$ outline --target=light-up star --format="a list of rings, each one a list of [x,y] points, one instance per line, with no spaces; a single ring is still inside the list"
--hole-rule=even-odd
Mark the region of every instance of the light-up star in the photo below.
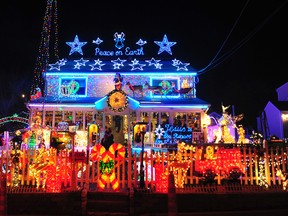
[[[62,59],[58,61],[59,65],[62,66],[66,64],[67,60],[63,59]]]
[[[91,66],[91,71],[96,69],[101,70],[103,69],[101,67],[105,65],[106,64],[102,64],[100,63],[103,62],[98,59],[93,61],[96,62],[92,65],[88,65]]]
[[[180,60],[176,59],[172,60],[173,63],[172,64],[173,66],[177,66],[179,64]]]
[[[59,62],[58,60],[57,62],[53,64],[49,64],[50,68],[48,69],[51,70],[55,69],[59,71],[60,71],[60,66],[62,66]]]
[[[120,69],[120,66],[122,66],[123,68],[124,64],[122,63],[126,62],[126,60],[122,60],[119,58],[116,59],[118,60],[111,60],[111,61],[113,64],[114,69]]]
[[[131,69],[132,71],[137,69],[142,70],[144,69],[142,67],[146,66],[146,64],[140,64],[138,60],[135,59],[131,61],[132,63],[133,64],[128,64],[133,68]]]
[[[155,65],[156,70],[157,69],[161,69],[161,68],[163,64],[157,63]]]
[[[172,54],[171,47],[177,43],[175,42],[169,42],[167,37],[168,36],[164,35],[163,39],[160,43],[160,41],[154,41],[154,43],[156,43],[159,47],[160,45],[160,48],[158,52],[158,54],[160,54],[164,51],[168,52],[171,56]]]
[[[74,66],[74,69],[80,69],[81,65],[78,63],[77,62]]]
[[[98,37],[97,39],[92,41],[92,43],[96,43],[94,44],[98,45],[100,44],[104,41],[102,40]]]
[[[150,64],[147,66],[155,65],[162,60],[156,60],[153,58],[150,59],[152,60],[144,60]]]
[[[182,63],[180,60],[178,64],[179,65],[174,65],[177,67],[177,71],[182,70],[188,71],[187,66],[191,64],[189,63]]]
[[[157,139],[161,139],[161,137],[165,132],[163,128],[162,128],[160,124],[159,124],[157,128],[156,128],[154,132],[155,132],[155,135],[159,138]]]
[[[90,61],[88,60],[84,60],[83,57],[82,58],[78,60],[73,60],[77,63],[74,65],[74,69],[80,69],[80,66],[86,66],[86,62]]]
[[[76,34],[74,41],[75,42],[67,42],[65,43],[71,47],[71,49],[69,55],[74,54],[72,53],[77,52],[82,55],[83,55],[82,49],[82,45],[83,46],[88,42],[79,42],[78,36]]]

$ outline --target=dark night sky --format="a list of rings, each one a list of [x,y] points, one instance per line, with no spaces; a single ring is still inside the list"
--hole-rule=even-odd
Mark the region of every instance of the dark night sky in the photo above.
[[[165,33],[169,40],[178,43],[172,47],[173,57],[188,63],[197,70],[203,69],[214,59],[214,63],[203,72],[199,74],[199,82],[197,86],[197,96],[211,104],[210,112],[215,111],[221,114],[221,101],[226,106],[233,105],[236,114],[244,113],[243,125],[255,127],[257,117],[268,101],[277,99],[276,89],[288,81],[287,68],[288,57],[287,53],[288,2],[283,0],[263,1],[259,0],[249,1],[231,1],[227,0],[209,1],[166,1],[92,1],[84,0],[80,1],[60,0],[58,4],[59,46],[60,58],[66,58],[71,48],[64,43],[74,40],[75,34],[79,36],[79,41],[88,41],[89,43],[99,37],[112,46],[114,32],[124,32],[126,36],[125,44],[131,44],[140,38],[147,40],[151,49],[146,52],[155,53],[153,57],[162,58],[156,55],[159,47],[152,42],[161,41]],[[30,81],[32,77],[40,42],[43,20],[46,7],[46,0],[39,0],[31,2],[15,0],[11,0],[2,2],[1,23],[1,71],[0,116],[6,116],[18,112],[23,107],[20,95],[30,91]],[[92,56],[88,56],[84,53],[83,58]]]

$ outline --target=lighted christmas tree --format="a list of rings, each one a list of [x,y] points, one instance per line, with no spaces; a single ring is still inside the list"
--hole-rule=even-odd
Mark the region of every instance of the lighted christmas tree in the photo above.
[[[42,74],[46,69],[49,63],[50,59],[50,52],[51,40],[53,40],[53,42],[54,56],[51,56],[52,57],[54,57],[53,61],[57,61],[59,60],[58,49],[58,19],[57,4],[57,0],[47,0],[46,10],[44,18],[44,21],[41,34],[41,40],[38,52],[39,52],[38,56],[36,60],[36,65],[35,65],[33,81],[31,87],[30,95],[33,95],[36,88],[40,88],[44,94],[43,94],[45,97],[44,84],[44,80]],[[54,37],[51,37],[51,33],[53,29],[54,31]]]
[[[36,141],[35,134],[33,133],[30,138],[28,145],[28,149],[29,147],[31,149],[36,147]]]

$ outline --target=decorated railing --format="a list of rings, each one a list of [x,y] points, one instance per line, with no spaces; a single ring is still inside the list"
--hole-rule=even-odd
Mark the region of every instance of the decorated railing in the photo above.
[[[264,189],[273,188],[280,188],[286,190],[287,155],[288,147],[259,146],[249,145],[208,144],[186,145],[180,142],[177,151],[172,151],[160,149],[152,149],[145,152],[143,157],[144,181],[144,188],[156,192],[167,192],[168,173],[174,174],[175,186],[178,192],[194,192],[202,190],[203,185],[214,187],[219,191],[223,185],[227,189],[228,185],[235,185],[236,190],[246,191],[239,186],[253,186]],[[60,192],[83,189],[84,185],[89,185],[89,190],[102,191],[121,191],[131,188],[139,188],[140,176],[141,154],[119,144],[115,143],[107,150],[99,144],[95,145],[90,151],[88,161],[85,153],[74,155],[75,166],[72,166],[73,162],[70,151],[64,150],[57,152],[54,148],[48,149],[43,148],[23,150],[2,150],[0,162],[2,178],[6,178],[8,192]]]

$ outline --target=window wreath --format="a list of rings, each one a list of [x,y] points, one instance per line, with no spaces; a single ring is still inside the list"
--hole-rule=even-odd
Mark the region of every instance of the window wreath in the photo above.
[[[107,96],[108,97],[107,100],[108,107],[113,111],[116,112],[121,112],[125,110],[128,106],[128,99],[127,95],[124,91],[114,89],[116,90],[111,91]]]

